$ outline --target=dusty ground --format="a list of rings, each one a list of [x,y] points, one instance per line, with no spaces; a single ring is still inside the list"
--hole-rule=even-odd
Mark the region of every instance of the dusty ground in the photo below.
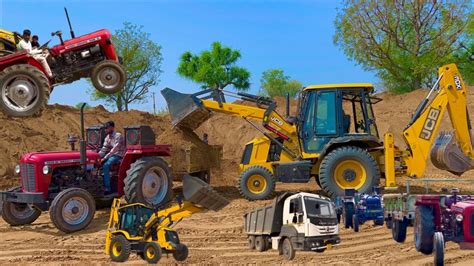
[[[95,219],[87,230],[70,235],[66,235],[58,231],[49,221],[49,213],[44,213],[33,225],[11,228],[2,221],[0,223],[0,264],[25,263],[51,264],[64,263],[111,263],[110,259],[104,252],[105,230],[108,219],[108,208],[97,212]],[[263,253],[248,249],[246,245],[246,238],[242,231],[243,223],[242,214],[260,205],[264,202],[249,202],[240,198],[234,186],[221,186],[216,189],[231,200],[231,204],[216,214],[212,212],[197,214],[184,220],[176,227],[180,235],[181,241],[190,247],[190,255],[186,263],[227,264],[265,264],[270,263],[274,264],[287,263],[274,250]],[[368,264],[429,265],[433,260],[432,256],[426,256],[416,252],[413,243],[413,230],[409,229],[406,243],[400,245],[391,239],[391,231],[383,227],[375,227],[370,223],[362,226],[361,232],[355,233],[351,230],[341,228],[341,234],[342,244],[324,253],[301,252],[297,253],[294,263],[357,265]],[[456,244],[448,243],[447,248],[446,263],[451,265],[474,265],[474,251],[460,251]],[[280,191],[289,190],[308,190],[308,186],[292,186],[280,186]],[[142,260],[133,254],[128,262],[132,264],[143,264]],[[168,258],[164,257],[161,262],[170,264],[175,262],[171,256]]]
[[[240,198],[236,188],[237,170],[238,163],[244,144],[259,134],[250,125],[238,118],[221,115],[217,115],[202,125],[197,132],[198,136],[208,132],[210,144],[223,144],[224,160],[221,170],[213,173],[213,186],[222,194],[231,200],[231,204],[219,212],[197,214],[184,220],[176,226],[182,241],[190,247],[190,255],[187,263],[235,264],[264,263],[278,264],[287,262],[279,257],[276,251],[268,251],[264,253],[248,250],[245,236],[242,231],[243,224],[242,215],[247,211],[268,202],[249,202]],[[108,209],[98,210],[94,220],[87,230],[70,235],[66,235],[58,231],[49,220],[49,215],[46,211],[33,225],[11,228],[0,218],[0,264],[25,263],[47,264],[68,263],[106,263],[111,261],[104,252],[105,231],[109,213]],[[41,118],[17,119],[8,119],[0,113],[0,188],[8,187],[19,182],[11,174],[13,167],[21,154],[31,150],[59,150],[69,148],[65,140],[67,133],[79,134],[78,111],[72,108],[56,105],[48,108]],[[416,252],[413,243],[413,233],[410,227],[406,243],[400,245],[391,239],[391,231],[383,227],[377,227],[367,224],[362,227],[362,232],[357,233],[341,228],[342,245],[322,254],[301,252],[296,254],[295,263],[329,264],[382,264],[419,265],[432,263],[433,258]],[[426,91],[419,90],[403,96],[395,96],[385,93],[380,96],[385,100],[374,107],[381,135],[388,130],[400,133]],[[127,113],[110,113],[99,107],[86,112],[86,125],[101,123],[110,119],[115,120],[119,128],[125,125],[136,124],[151,124],[163,144],[176,144],[186,140],[172,139],[179,134],[171,133],[169,117],[156,117],[145,113],[134,111]],[[446,263],[456,265],[474,265],[474,251],[460,251],[456,244],[447,243]],[[278,191],[304,191],[318,192],[316,183],[312,182],[304,185],[277,185]],[[446,173],[435,170],[429,163],[427,177],[453,177]],[[136,255],[131,256],[129,263],[143,263]],[[474,179],[474,170],[465,174],[463,178]],[[162,263],[174,263],[173,257],[162,259]],[[474,93],[468,94],[468,102],[474,103]],[[473,186],[461,185],[463,192],[469,191]],[[425,189],[419,185],[412,189],[420,193]],[[438,184],[434,186],[437,191],[447,184]],[[401,145],[400,139],[396,133],[397,144]],[[471,121],[474,121],[474,112],[471,112]],[[444,121],[443,128],[448,124]],[[474,107],[469,105],[470,110]]]

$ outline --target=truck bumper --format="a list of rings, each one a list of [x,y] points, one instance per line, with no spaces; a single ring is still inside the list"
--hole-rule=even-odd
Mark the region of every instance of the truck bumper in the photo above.
[[[329,247],[336,246],[340,244],[340,237],[337,235],[333,235],[331,236],[310,237],[304,239],[304,250],[307,251],[312,251],[316,250],[325,249]]]
[[[11,192],[0,192],[0,202],[8,202],[21,203],[32,204],[38,207],[39,209],[44,210],[48,209],[48,203],[44,200],[43,193],[21,192],[13,192],[9,191]]]

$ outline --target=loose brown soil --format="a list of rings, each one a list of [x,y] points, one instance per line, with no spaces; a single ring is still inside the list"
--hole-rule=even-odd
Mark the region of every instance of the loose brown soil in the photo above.
[[[182,152],[184,146],[195,147],[205,151],[206,145],[199,140],[205,132],[209,134],[209,144],[222,144],[224,158],[220,169],[213,172],[213,186],[223,195],[231,200],[231,204],[217,213],[210,212],[193,215],[177,225],[181,240],[191,248],[188,263],[228,264],[232,263],[243,264],[254,263],[261,264],[286,262],[274,250],[263,253],[249,250],[246,246],[246,238],[242,231],[242,213],[269,202],[249,202],[240,198],[236,187],[237,177],[237,169],[244,144],[260,134],[251,126],[240,118],[216,114],[199,128],[195,134],[171,130],[169,117],[158,117],[138,111],[110,113],[98,106],[86,112],[86,125],[98,124],[113,119],[119,129],[126,125],[150,124],[158,135],[157,139],[159,143],[174,145],[173,151]],[[105,209],[97,212],[94,220],[87,230],[73,234],[66,235],[58,231],[49,220],[47,211],[32,225],[12,228],[0,219],[0,264],[49,263],[106,263],[111,261],[104,253],[104,239],[109,210]],[[4,188],[19,182],[10,174],[20,155],[28,151],[53,150],[62,150],[70,148],[65,140],[68,133],[79,134],[79,113],[77,109],[58,105],[48,107],[41,118],[13,119],[0,115],[0,186]],[[406,243],[398,244],[392,240],[390,231],[384,227],[375,227],[370,223],[362,226],[362,232],[356,233],[350,230],[341,228],[342,244],[322,254],[303,252],[297,253],[294,263],[329,264],[375,264],[424,265],[432,264],[433,258],[416,252],[413,243],[413,232],[410,228]],[[389,130],[395,133],[397,144],[403,148],[403,143],[398,135],[407,123],[426,91],[420,90],[401,96],[396,96],[386,93],[379,95],[385,100],[375,106],[378,127],[381,134]],[[456,244],[447,243],[446,264],[463,265],[474,265],[474,252],[460,250]],[[320,192],[314,181],[308,184],[276,185],[279,192],[287,191],[303,191]],[[445,172],[436,170],[430,162],[426,176],[440,178],[453,176]],[[473,109],[474,95],[471,91],[468,96],[469,110]],[[134,264],[143,263],[137,256],[132,255],[129,262]],[[182,160],[170,157],[170,163],[176,168]],[[162,263],[174,263],[173,257],[164,257]],[[463,178],[474,178],[474,171],[464,173]],[[449,183],[433,185],[431,189],[438,190]],[[412,188],[417,192],[423,191],[424,187],[420,184]],[[460,185],[465,192],[469,189],[469,185]],[[442,128],[448,128],[449,122],[443,122]],[[279,99],[281,110],[285,101]]]

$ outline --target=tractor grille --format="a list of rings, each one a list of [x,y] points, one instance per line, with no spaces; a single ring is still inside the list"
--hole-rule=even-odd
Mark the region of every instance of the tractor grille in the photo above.
[[[20,166],[21,176],[22,186],[24,191],[32,192],[36,192],[36,184],[35,165],[33,164],[21,164]]]

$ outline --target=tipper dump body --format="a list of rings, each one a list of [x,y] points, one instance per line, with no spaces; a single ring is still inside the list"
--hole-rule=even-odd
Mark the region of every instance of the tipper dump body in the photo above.
[[[265,234],[270,235],[279,234],[282,226],[283,218],[283,202],[288,195],[286,193],[279,197],[275,198],[271,204],[256,209],[246,213],[244,216],[245,222],[245,232],[248,234]]]

